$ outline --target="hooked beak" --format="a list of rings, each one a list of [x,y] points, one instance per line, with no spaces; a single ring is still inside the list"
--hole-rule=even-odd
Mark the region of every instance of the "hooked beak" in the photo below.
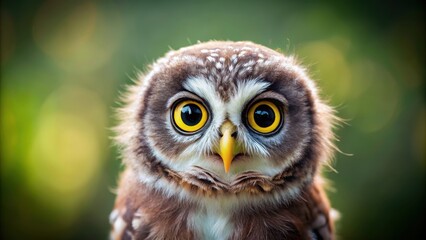
[[[219,144],[219,148],[217,152],[221,157],[224,165],[224,169],[226,173],[228,173],[230,168],[231,163],[234,158],[239,152],[239,150],[237,149],[235,141],[237,130],[236,126],[231,122],[227,120],[221,125],[220,130],[221,136]]]

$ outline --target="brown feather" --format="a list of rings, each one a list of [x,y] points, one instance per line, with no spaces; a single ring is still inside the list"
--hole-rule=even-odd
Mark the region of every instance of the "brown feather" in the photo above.
[[[239,209],[231,216],[235,226],[231,239],[312,239],[312,234],[317,234],[322,239],[333,239],[332,234],[334,230],[333,224],[330,218],[330,207],[321,185],[317,182],[303,189],[299,198],[272,207],[263,205]],[[120,216],[127,225],[117,239],[159,239],[200,239],[188,224],[188,214],[197,211],[198,206],[174,197],[169,197],[140,183],[131,170],[126,170],[122,175],[115,207],[120,212]]]
[[[338,119],[334,116],[333,109],[320,100],[316,86],[294,59],[262,46],[248,42],[218,42],[212,41],[173,51],[152,65],[147,75],[141,75],[139,83],[129,89],[129,93],[125,100],[125,106],[120,111],[121,124],[117,128],[117,141],[122,148],[123,160],[126,165],[126,169],[121,178],[117,199],[111,219],[113,227],[111,238],[118,239],[199,239],[204,238],[191,221],[191,217],[206,208],[205,202],[232,199],[242,200],[231,209],[227,209],[233,229],[229,239],[334,239],[334,230],[333,221],[330,217],[330,206],[320,181],[320,169],[330,161],[336,148],[333,144],[334,137],[333,126]],[[199,77],[208,80],[215,88],[218,98],[227,103],[238,90],[238,84],[247,80],[260,79],[270,84],[267,90],[256,97],[281,99],[285,104],[285,135],[280,143],[268,144],[268,139],[264,138],[264,146],[268,151],[269,161],[275,166],[286,166],[270,175],[254,169],[239,172],[231,181],[223,179],[215,172],[197,165],[179,171],[174,168],[177,156],[199,139],[178,142],[168,127],[169,122],[165,120],[170,116],[170,100],[184,90],[183,84],[189,77]],[[177,191],[167,191],[157,186],[157,181]],[[168,158],[170,162],[163,162],[161,158]],[[203,96],[196,96],[200,101],[204,101]],[[151,179],[149,184],[141,179]],[[211,54],[217,55],[213,62]]]

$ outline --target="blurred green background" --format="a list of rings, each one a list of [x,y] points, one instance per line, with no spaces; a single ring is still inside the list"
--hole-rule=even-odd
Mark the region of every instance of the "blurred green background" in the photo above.
[[[333,1],[326,3],[311,1],[196,1],[17,1],[1,1],[1,234],[3,239],[106,239],[109,230],[108,215],[115,199],[112,193],[121,168],[117,150],[108,138],[113,135],[109,129],[117,123],[113,115],[120,93],[137,73],[168,50],[211,39],[226,40],[250,40],[298,57],[310,70],[311,75],[323,90],[322,94],[348,123],[337,130],[340,141],[338,145],[342,151],[353,156],[338,153],[333,165],[337,172],[325,171],[335,190],[329,194],[334,207],[340,211],[342,216],[337,226],[340,239],[425,239],[425,151],[426,119],[425,96],[425,36],[424,7],[418,2],[409,0],[396,3],[375,1]]]

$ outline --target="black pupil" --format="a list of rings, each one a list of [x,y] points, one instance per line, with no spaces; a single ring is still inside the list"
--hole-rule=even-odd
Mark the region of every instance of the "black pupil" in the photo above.
[[[202,117],[202,112],[200,108],[197,105],[193,104],[187,104],[182,108],[181,113],[182,120],[186,125],[190,126],[194,126],[200,122]]]
[[[275,115],[273,110],[269,106],[265,105],[261,105],[257,107],[254,112],[254,120],[258,126],[265,128],[271,126],[273,123],[275,119]]]

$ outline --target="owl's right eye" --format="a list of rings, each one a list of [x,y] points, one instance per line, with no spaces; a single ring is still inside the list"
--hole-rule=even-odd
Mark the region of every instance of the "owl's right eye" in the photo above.
[[[206,124],[208,117],[208,112],[204,106],[200,103],[196,101],[192,100],[184,100],[177,103],[174,108],[172,114],[173,122],[175,127],[176,127],[181,131],[189,134],[194,133],[198,131]]]

